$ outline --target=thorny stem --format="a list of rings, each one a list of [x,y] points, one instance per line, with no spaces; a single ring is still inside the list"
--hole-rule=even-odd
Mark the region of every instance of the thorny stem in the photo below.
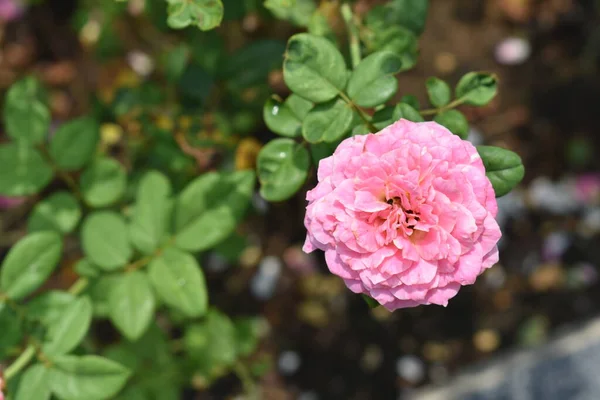
[[[350,51],[351,60],[353,69],[359,64],[361,60],[361,56],[359,34],[357,26],[355,22],[355,18],[350,6],[347,2],[341,5],[340,10],[348,31]]]
[[[441,112],[449,110],[459,106],[464,103],[464,99],[460,98],[451,102],[445,106],[439,108],[427,109],[419,111],[422,116],[426,116],[435,115]]]

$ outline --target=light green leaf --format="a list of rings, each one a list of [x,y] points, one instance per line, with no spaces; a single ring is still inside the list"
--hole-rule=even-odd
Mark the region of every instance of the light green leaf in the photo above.
[[[101,272],[100,268],[93,264],[85,258],[81,258],[75,265],[74,269],[77,274],[82,277],[91,278],[95,278],[99,276]]]
[[[290,139],[282,139],[274,139],[261,149],[257,159],[257,167],[258,175],[261,185],[260,193],[263,198],[270,201],[282,201],[288,199],[299,190],[304,183],[308,175],[308,170],[310,166],[310,157],[306,148]]]
[[[349,80],[347,89],[349,97],[358,105],[364,107],[374,107],[383,104],[395,94],[398,88],[398,83],[394,75],[400,71],[402,67],[402,59],[397,55],[388,51],[379,51],[368,56],[360,62],[353,72]]]
[[[26,369],[20,380],[15,400],[49,400],[51,396],[50,385],[50,370],[45,367],[41,364],[35,364]]]
[[[53,170],[47,163],[39,152],[25,143],[9,143],[0,145],[0,179],[0,195],[9,196],[26,196],[38,193],[52,180],[53,174]]]
[[[168,13],[167,24],[174,29],[181,29],[193,24],[204,31],[212,29],[220,25],[223,18],[224,10],[221,0],[168,0]]]
[[[114,281],[108,296],[108,300],[110,316],[113,323],[125,337],[131,340],[136,340],[144,333],[154,318],[155,302],[154,295],[147,277],[145,273],[138,271],[134,271],[117,277]]]
[[[525,170],[520,157],[515,153],[509,150],[493,146],[477,146],[477,149],[483,161],[486,171],[486,175],[491,182],[497,198],[503,196],[509,193],[524,177]]]
[[[56,323],[64,314],[65,308],[75,301],[76,297],[69,293],[64,291],[51,290],[43,293],[37,296],[27,303],[27,311],[26,315],[28,319],[37,320],[47,327]]]
[[[100,400],[112,398],[123,388],[130,375],[130,371],[119,364],[104,358],[92,355],[86,356],[64,356],[53,359],[50,383],[52,391],[60,400]]]
[[[169,179],[162,174],[156,171],[151,171],[146,173],[140,182],[138,187],[135,205],[129,230],[130,237],[133,245],[144,254],[150,254],[157,249],[162,242],[167,232],[172,210],[171,189],[171,185]]]
[[[94,264],[107,271],[111,271],[119,269],[125,266],[131,258],[133,253],[128,237],[126,224],[122,216],[113,212],[105,211],[101,211],[89,215],[83,224],[81,231],[81,238],[83,250],[87,258]]]
[[[70,352],[81,342],[88,331],[92,320],[92,301],[86,296],[73,301],[65,307],[61,316],[52,323],[49,327],[43,348],[44,353],[51,356],[62,355]]]
[[[82,168],[92,160],[99,140],[99,125],[97,121],[90,117],[82,117],[70,121],[60,126],[57,130],[50,143],[49,150],[51,157],[59,168],[69,171]]]
[[[53,232],[46,231],[34,233],[28,235],[16,243],[9,251],[2,264],[0,271],[0,290],[11,299],[18,300],[27,296],[40,287],[50,276],[56,267],[61,257],[62,251],[62,241],[60,236]]]
[[[4,114],[4,121],[7,134],[14,139],[30,145],[34,145],[42,143],[47,137],[50,125],[51,117],[50,111],[41,99],[41,87],[38,80],[32,77],[27,77],[13,84],[9,89],[5,97]]]
[[[483,106],[489,103],[495,96],[497,92],[498,79],[495,75],[481,72],[469,72],[460,79],[455,90],[457,99],[462,99],[465,104],[477,106]]]
[[[51,230],[61,234],[67,234],[73,231],[79,222],[82,213],[79,204],[73,195],[65,191],[61,191],[53,194],[47,198],[36,204],[29,217],[27,227],[29,232]]]
[[[398,103],[394,109],[393,118],[396,122],[401,119],[406,119],[410,121],[417,122],[423,122],[424,120],[420,113],[407,103]]]
[[[168,305],[175,308],[188,317],[197,317],[201,316],[206,312],[208,303],[208,297],[206,285],[203,273],[195,258],[190,254],[180,250],[172,248],[167,248],[160,256],[152,261],[149,266],[149,278],[158,296]]]
[[[103,158],[95,161],[87,168],[83,172],[80,179],[81,190],[85,200],[91,207],[104,207],[112,204],[121,198],[125,191],[127,182],[125,171],[119,162],[113,159]]]
[[[288,87],[295,93],[308,100],[319,103],[331,100],[344,90],[348,77],[346,66],[343,56],[335,46],[325,38],[305,33],[301,33],[293,36],[289,39],[283,67],[284,79]]]
[[[315,0],[265,0],[264,6],[271,11],[276,18],[289,21],[298,26],[305,27],[309,24],[311,15],[316,11],[317,7]]]
[[[434,77],[429,77],[426,82],[426,87],[429,99],[432,105],[436,107],[442,107],[446,105],[450,102],[451,98],[451,89],[449,85],[441,79]]]
[[[183,250],[192,251],[202,251],[213,247],[230,235],[245,214],[254,190],[255,176],[253,171],[239,171],[231,173],[222,173],[212,172],[204,174],[190,183],[180,194],[177,199],[175,209],[175,222],[176,228],[175,245]]]
[[[466,139],[468,135],[469,130],[469,126],[468,122],[466,118],[460,111],[456,110],[448,110],[435,115],[434,121],[442,125],[447,128],[453,133],[458,136],[462,139]]]
[[[280,135],[288,137],[297,137],[301,135],[302,129],[302,123],[309,111],[313,106],[313,104],[299,96],[292,94],[283,102],[273,97],[267,100],[263,108],[263,117],[268,128]]]

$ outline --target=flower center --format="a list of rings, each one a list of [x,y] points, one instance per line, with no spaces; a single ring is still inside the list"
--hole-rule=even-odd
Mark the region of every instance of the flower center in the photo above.
[[[404,205],[403,203],[403,199],[397,196],[389,199],[386,202],[398,211],[392,215],[396,214],[395,216],[401,224],[409,230],[405,233],[408,235],[411,235],[417,224],[420,220],[419,214],[412,209],[408,207],[409,200],[404,198]]]

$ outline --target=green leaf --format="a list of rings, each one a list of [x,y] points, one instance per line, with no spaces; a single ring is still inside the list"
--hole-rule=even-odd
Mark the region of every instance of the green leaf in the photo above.
[[[17,82],[10,87],[5,97],[4,116],[5,127],[8,136],[23,143],[34,145],[42,143],[47,137],[50,125],[51,117],[50,111],[41,99],[41,88],[38,80],[32,77],[27,77]]]
[[[239,318],[234,321],[234,323],[236,334],[236,346],[238,355],[244,357],[253,353],[256,349],[258,345],[259,337],[260,320],[256,318]]]
[[[387,106],[375,112],[372,117],[371,122],[378,131],[394,123],[395,122],[394,115],[396,108],[395,106]],[[370,132],[369,126],[362,124],[355,127],[352,132],[352,136],[366,134],[375,132]]]
[[[420,113],[407,103],[398,103],[394,109],[393,118],[396,122],[401,119],[406,119],[410,121],[417,122],[423,122],[424,120]]]
[[[498,79],[495,75],[481,72],[469,72],[460,79],[456,87],[455,91],[457,99],[462,99],[465,104],[477,106],[483,106],[489,103],[495,96],[497,92]]]
[[[60,400],[99,400],[108,399],[116,395],[124,386],[130,375],[130,371],[119,364],[104,358],[92,355],[86,356],[62,356],[52,360],[51,375],[50,383],[52,391]]]
[[[8,358],[11,351],[22,341],[23,337],[21,322],[14,310],[6,303],[0,302],[0,327],[2,327],[2,332],[0,335],[0,359],[4,360]]]
[[[182,75],[187,65],[190,54],[190,50],[186,44],[181,43],[172,49],[169,50],[164,56],[162,60],[164,66],[165,74],[168,80],[173,83],[177,82]]]
[[[397,55],[388,51],[379,51],[368,56],[360,62],[353,72],[349,79],[347,91],[350,98],[358,105],[364,107],[374,107],[383,104],[392,97],[396,93],[398,86],[397,79],[393,76],[400,71],[402,66],[402,59]]]
[[[29,217],[27,227],[29,232],[51,230],[61,234],[67,234],[73,231],[79,222],[82,213],[79,204],[73,195],[65,191],[61,191],[53,194],[47,198],[36,204]]]
[[[0,288],[3,293],[13,300],[18,300],[25,297],[33,292],[41,286],[50,276],[56,267],[61,257],[62,251],[62,241],[60,236],[53,232],[46,231],[33,233],[26,236],[15,244],[9,251],[2,264],[0,271]]]
[[[350,129],[353,119],[353,110],[347,103],[340,98],[337,98],[326,103],[319,104],[312,109],[306,117],[302,126],[302,133],[304,138],[311,143],[317,143],[322,141],[329,142],[333,142],[339,140]]]
[[[108,300],[110,316],[113,323],[126,338],[130,340],[136,340],[142,336],[154,318],[155,300],[148,278],[145,273],[138,271],[135,271],[118,276],[114,281],[108,296]]]
[[[88,260],[82,257],[76,264],[74,268],[75,271],[79,276],[89,278],[95,278],[99,276],[101,271],[98,267],[93,264]]]
[[[53,174],[53,170],[46,162],[38,151],[24,143],[9,143],[0,145],[0,179],[0,195],[9,196],[26,196],[38,193],[52,180]]]
[[[160,256],[152,261],[149,266],[149,278],[158,296],[168,305],[178,310],[188,317],[199,317],[206,313],[208,302],[208,295],[204,275],[199,265],[194,257],[190,254],[180,250],[172,248],[167,248]]]
[[[69,293],[64,291],[51,290],[43,293],[37,296],[27,303],[27,311],[26,315],[28,319],[37,320],[47,327],[56,323],[63,315],[66,308],[75,301],[76,297]]]
[[[89,215],[83,224],[81,231],[81,238],[83,250],[87,258],[94,264],[106,271],[111,271],[119,269],[125,266],[131,258],[133,253],[128,237],[126,224],[122,216],[116,213],[107,211],[101,211]]]
[[[51,157],[59,168],[69,171],[80,169],[89,163],[94,156],[99,139],[99,124],[94,118],[88,117],[82,117],[65,123],[58,128],[50,143],[49,150]]]
[[[282,139],[274,139],[261,149],[257,158],[257,165],[258,177],[261,184],[260,193],[263,198],[270,201],[282,201],[288,199],[300,189],[304,183],[308,175],[308,170],[310,166],[310,157],[306,148],[290,139]]]
[[[49,327],[43,349],[44,353],[51,356],[62,355],[70,352],[82,341],[89,329],[92,318],[92,301],[86,296],[73,301],[65,307],[61,316],[52,323]]]
[[[227,85],[229,89],[236,93],[250,87],[263,84],[267,81],[270,72],[281,67],[282,58],[286,47],[285,42],[280,40],[268,39],[254,41],[243,47],[238,50],[226,59],[223,68],[223,76],[227,81]]]
[[[509,150],[493,146],[477,146],[477,149],[483,161],[486,171],[486,175],[491,182],[497,198],[507,194],[523,179],[525,171],[522,161],[519,155]]]
[[[319,166],[318,165],[321,159],[331,156],[337,147],[337,143],[330,143],[320,142],[322,143],[310,144],[310,154],[313,162],[315,166]]]
[[[380,27],[396,25],[400,25],[410,30],[418,35],[422,33],[425,25],[429,3],[429,0],[391,0],[385,4],[377,6],[371,9],[367,15],[366,20],[367,25],[373,27]]]
[[[302,129],[302,122],[310,110],[313,106],[313,104],[299,96],[292,94],[283,103],[274,97],[268,99],[263,108],[263,117],[268,128],[280,135],[288,137],[297,137],[301,135]]]
[[[288,87],[295,93],[308,100],[319,103],[333,99],[344,89],[348,78],[348,74],[343,56],[335,46],[325,38],[305,33],[301,33],[293,36],[289,39],[283,67],[284,79]]]
[[[181,29],[193,24],[204,31],[212,29],[220,25],[223,18],[224,10],[221,0],[168,0],[168,13],[167,24],[174,29]]]
[[[80,179],[81,191],[86,202],[93,207],[103,207],[111,205],[121,198],[125,191],[127,182],[125,171],[120,163],[113,159],[107,158],[103,158],[95,161],[87,168],[83,172]]]
[[[161,173],[156,171],[151,171],[146,173],[140,181],[137,192],[136,201],[129,230],[131,241],[134,246],[144,254],[150,254],[157,249],[164,239],[167,232],[172,210],[171,189],[171,185],[169,179]]]
[[[377,301],[369,296],[363,294],[362,296],[367,305],[372,309],[379,307],[380,305]]]
[[[409,105],[416,110],[420,110],[420,105],[419,101],[416,96],[412,95],[405,95],[401,97],[400,102],[401,103],[405,103]]]
[[[370,37],[367,37],[367,45],[371,51],[389,51],[399,56],[401,61],[401,66],[400,71],[408,70],[412,68],[416,65],[418,54],[418,44],[417,37],[410,30],[397,26],[384,25],[384,26],[372,28]]]
[[[176,228],[175,245],[183,250],[192,251],[202,251],[213,247],[229,236],[243,217],[250,202],[254,190],[255,180],[255,175],[253,171],[239,171],[231,173],[224,173],[212,172],[204,174],[190,183],[180,194],[177,199],[175,211],[175,220]]]
[[[431,77],[427,79],[426,84],[427,93],[430,101],[433,106],[438,107],[442,107],[446,105],[450,102],[451,98],[451,89],[449,85],[441,79],[435,77]]]
[[[458,136],[462,139],[466,139],[468,135],[469,130],[469,126],[468,122],[466,118],[460,111],[456,110],[448,110],[440,113],[435,116],[434,121],[442,125],[450,130],[454,134]]]
[[[45,367],[41,364],[35,364],[26,369],[20,380],[15,400],[49,400],[51,396],[50,385],[50,370]]]
[[[271,11],[276,18],[289,21],[298,26],[305,27],[309,24],[311,16],[316,10],[317,6],[314,0],[265,0],[264,6]]]
[[[235,328],[231,320],[225,315],[213,309],[211,309],[200,323],[191,324],[186,329],[183,340],[185,348],[190,356],[194,361],[194,365],[205,377],[210,378],[215,376],[234,363],[237,357],[236,346],[236,333]]]

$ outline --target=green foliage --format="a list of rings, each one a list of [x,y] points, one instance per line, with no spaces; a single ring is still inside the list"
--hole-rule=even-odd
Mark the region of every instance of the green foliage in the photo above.
[[[416,97],[398,86],[397,75],[415,66],[429,1],[423,0],[391,0],[374,5],[362,15],[352,13],[352,2],[319,2],[312,0],[148,0],[138,16],[126,2],[80,2],[74,23],[90,55],[100,60],[127,58],[131,69],[107,73],[115,82],[102,84],[86,113],[65,121],[54,121],[45,89],[37,79],[28,76],[14,83],[7,91],[2,105],[6,140],[0,144],[0,196],[27,197],[17,212],[27,213],[27,232],[9,248],[0,264],[0,350],[11,399],[103,400],[180,399],[183,387],[203,388],[233,371],[249,386],[248,381],[272,368],[269,355],[258,351],[263,326],[261,318],[247,316],[232,318],[217,307],[232,307],[215,270],[205,274],[200,261],[218,257],[234,269],[251,244],[246,217],[265,210],[252,201],[257,191],[264,200],[278,202],[292,198],[312,176],[319,161],[331,155],[340,142],[354,135],[373,134],[401,119],[419,122],[432,119],[464,139],[470,126],[458,106],[486,106],[497,93],[497,78],[492,74],[471,71],[461,78],[454,89],[438,78],[430,78],[424,85],[432,109],[422,109]],[[507,194],[524,176],[521,158],[507,150],[480,145],[478,149],[497,196]],[[147,54],[131,53],[122,37],[123,25],[136,35]],[[115,328],[109,343],[95,331],[97,319],[109,320]],[[261,134],[261,113],[265,126],[277,136]],[[272,31],[297,32],[286,40]],[[249,274],[232,272],[241,281]]]
[[[504,196],[508,193],[523,179],[525,171],[520,157],[515,153],[509,150],[493,146],[478,146],[477,149],[483,161],[486,170],[486,174],[493,186],[495,191],[496,197]]]

